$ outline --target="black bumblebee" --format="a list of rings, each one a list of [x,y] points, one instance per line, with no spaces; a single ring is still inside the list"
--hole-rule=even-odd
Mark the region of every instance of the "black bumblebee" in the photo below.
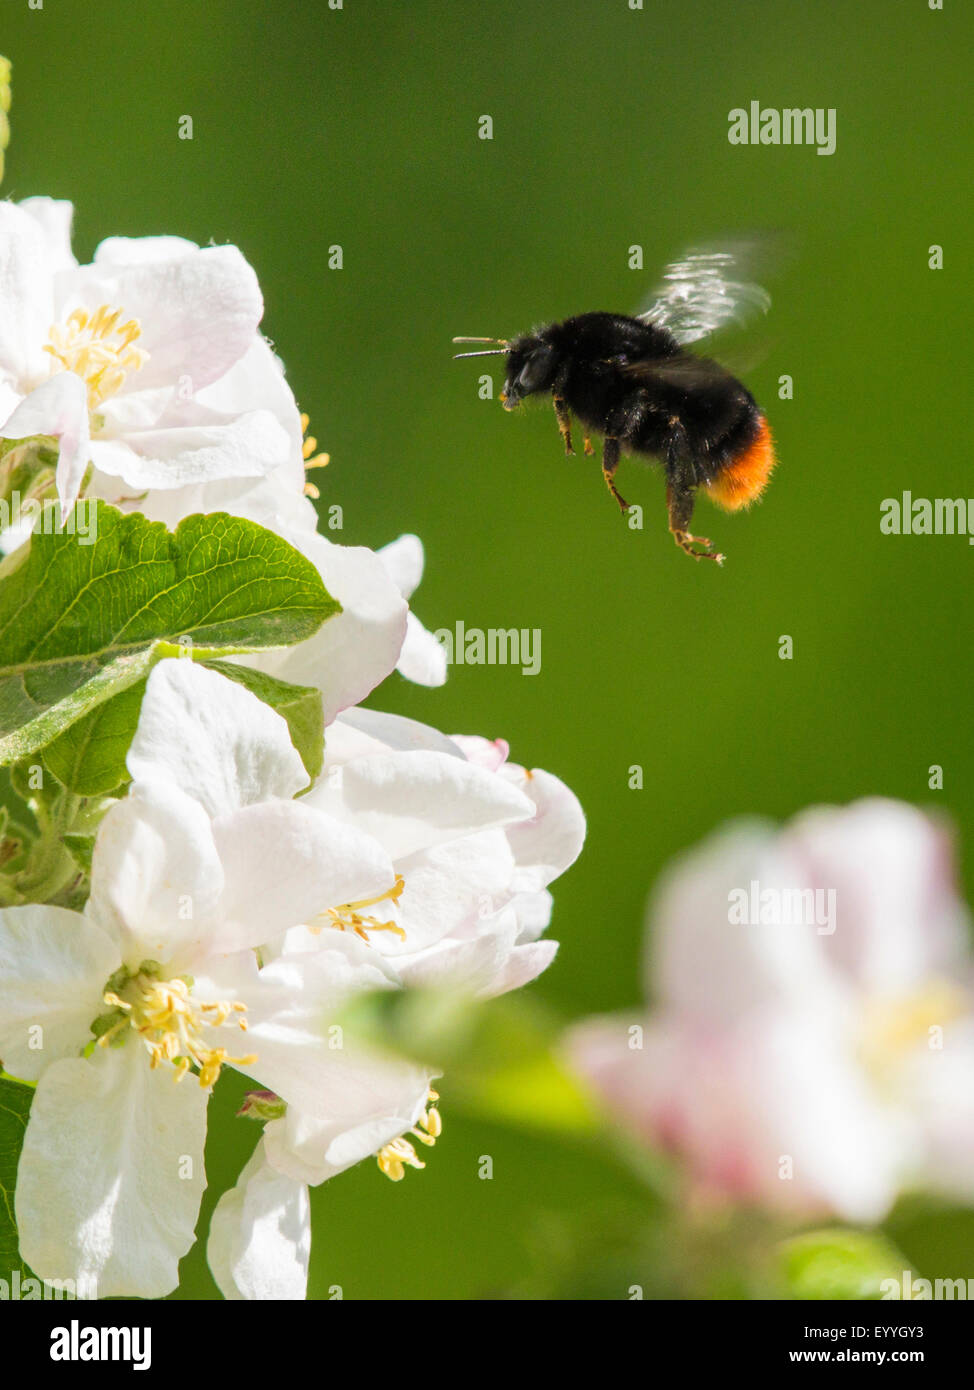
[[[614,477],[623,450],[662,461],[666,473],[669,526],[677,545],[694,558],[724,562],[709,540],[689,533],[697,489],[702,487],[720,505],[731,511],[747,506],[762,494],[775,463],[773,444],[766,419],[748,390],[720,364],[685,351],[685,347],[751,311],[767,311],[771,298],[757,285],[730,280],[737,255],[729,251],[698,251],[668,267],[652,308],[636,316],[599,312],[582,314],[513,339],[455,338],[456,343],[484,342],[497,346],[458,357],[506,354],[506,381],[500,398],[506,410],[515,409],[525,397],[550,391],[566,454],[572,455],[571,414],[585,425],[584,453],[594,453],[588,431],[603,435],[602,472],[608,488],[625,513],[629,505],[616,489]]]

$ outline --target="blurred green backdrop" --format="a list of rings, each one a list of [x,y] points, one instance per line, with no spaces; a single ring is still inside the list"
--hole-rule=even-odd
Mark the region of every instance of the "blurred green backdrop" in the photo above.
[[[507,667],[458,667],[440,692],[390,681],[372,702],[451,730],[507,737],[517,760],[555,770],[577,791],[590,820],[586,854],[556,889],[555,934],[563,950],[534,993],[565,1018],[636,1003],[645,893],[666,859],[736,812],[788,815],[806,804],[880,793],[937,804],[960,821],[970,876],[974,790],[968,699],[974,672],[969,613],[971,551],[964,537],[884,537],[877,523],[884,496],[972,496],[969,388],[958,368],[970,331],[969,71],[972,13],[949,0],[941,13],[922,0],[836,0],[811,6],[768,0],[651,0],[634,12],[626,0],[346,1],[341,11],[304,0],[245,5],[233,0],[50,0],[39,11],[5,0],[0,47],[14,61],[13,135],[4,194],[70,197],[77,204],[76,251],[84,260],[104,235],[166,233],[238,243],[258,270],[266,300],[265,324],[332,466],[315,480],[344,510],[346,542],[378,545],[409,529],[425,540],[428,570],[414,605],[427,625],[541,628],[543,668],[533,679]],[[646,513],[644,530],[629,530],[604,491],[596,460],[564,459],[550,410],[513,418],[478,395],[479,364],[450,362],[452,334],[511,334],[540,321],[594,308],[630,310],[641,302],[664,262],[688,243],[754,229],[777,228],[796,251],[775,283],[767,356],[747,377],[776,433],[781,464],[762,506],[733,518],[700,506],[699,527],[730,555],[725,569],[689,563],[667,537],[661,476],[637,462],[623,463],[619,486]],[[512,1288],[525,1278],[538,1242],[557,1252],[561,1230],[577,1212],[596,1230],[637,1195],[635,1182],[599,1153],[451,1116],[448,1077],[442,1085],[445,1132],[425,1171],[394,1187],[368,1164],[315,1193],[314,1296],[340,1283],[347,1297],[465,1298]],[[837,151],[729,145],[727,112],[750,103],[837,108]],[[941,1273],[971,1273],[972,1221],[912,1207],[892,1224],[912,1259]],[[210,1146],[210,1178],[222,1187],[239,1168],[256,1133],[241,1122]],[[199,1252],[186,1262],[185,1296],[214,1294]],[[477,1157],[494,1155],[494,1181],[477,1180]],[[214,1103],[229,1115],[237,1098],[230,1079]],[[927,768],[944,766],[944,790],[928,792]],[[780,374],[794,376],[794,400],[776,399]],[[643,245],[645,271],[628,269],[628,247]],[[944,246],[944,270],[927,269],[930,244]],[[778,659],[780,635],[794,637],[794,660]],[[477,139],[481,115],[493,116],[494,140]],[[630,765],[644,767],[643,790],[628,789]],[[344,269],[327,267],[332,243],[343,245]],[[176,138],[183,114],[194,119],[193,141]]]

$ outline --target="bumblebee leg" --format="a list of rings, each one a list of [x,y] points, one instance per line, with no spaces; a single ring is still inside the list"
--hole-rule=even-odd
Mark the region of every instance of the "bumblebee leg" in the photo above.
[[[566,457],[574,455],[574,449],[572,444],[570,415],[567,407],[564,398],[556,393],[553,397],[553,403],[559,429],[564,440]]]
[[[591,456],[595,453],[590,437],[586,434],[584,437],[583,448],[586,456]]]
[[[617,490],[614,481],[614,475],[620,461],[620,445],[618,437],[606,436],[603,445],[603,453],[602,472],[608,489],[619,505],[623,512],[627,511],[630,504],[624,500]]]
[[[669,528],[677,545],[686,553],[696,559],[711,559],[721,566],[725,558],[723,554],[715,552],[711,549],[712,543],[709,539],[693,535],[688,530],[694,507],[695,495],[693,488],[670,483],[667,488],[667,503],[669,518]],[[695,549],[694,546],[703,546],[707,549]]]

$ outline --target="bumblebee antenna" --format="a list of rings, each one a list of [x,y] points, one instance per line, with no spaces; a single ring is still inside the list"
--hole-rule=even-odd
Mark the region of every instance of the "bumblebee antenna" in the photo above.
[[[461,336],[452,338],[453,344],[468,343],[488,343],[497,344],[505,348],[509,345],[508,340],[503,340],[492,337],[469,337]]]
[[[458,360],[464,358],[471,358],[492,355],[506,355],[507,351],[507,347],[499,347],[490,349],[463,353],[454,355],[454,360]]]

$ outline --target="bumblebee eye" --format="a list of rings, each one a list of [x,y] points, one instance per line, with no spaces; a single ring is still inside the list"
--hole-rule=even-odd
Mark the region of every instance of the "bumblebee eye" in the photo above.
[[[527,394],[543,388],[549,384],[555,356],[553,349],[543,345],[534,351],[522,369],[517,383],[522,394]]]

